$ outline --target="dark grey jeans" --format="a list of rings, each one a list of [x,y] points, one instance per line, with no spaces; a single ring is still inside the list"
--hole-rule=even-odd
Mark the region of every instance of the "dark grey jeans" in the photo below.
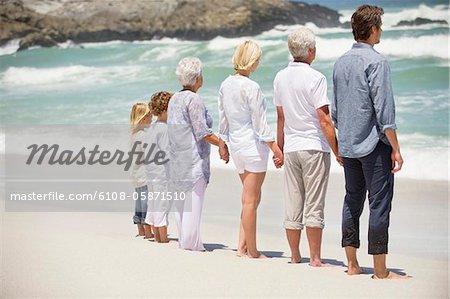
[[[388,253],[388,235],[389,219],[393,194],[394,180],[394,176],[391,172],[392,166],[391,156],[392,148],[384,143],[380,141],[373,152],[366,156],[361,158],[344,158],[344,167],[346,186],[346,193],[343,206],[342,231],[342,247],[349,246],[359,248],[360,244],[359,236],[360,224],[360,217],[363,209],[367,191],[370,209],[368,239],[369,243],[368,249],[368,253],[374,255]]]
[[[135,192],[139,195],[137,195],[137,199],[135,202],[135,213],[133,217],[133,223],[136,224],[145,224],[145,220],[147,211],[148,202],[147,197],[148,189],[147,185],[141,187],[135,188]]]

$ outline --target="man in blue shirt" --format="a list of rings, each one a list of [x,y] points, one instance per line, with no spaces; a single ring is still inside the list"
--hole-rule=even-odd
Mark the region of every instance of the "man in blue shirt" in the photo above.
[[[389,279],[406,277],[387,270],[386,263],[386,255],[388,251],[388,237],[389,217],[393,195],[394,173],[401,169],[403,162],[396,134],[395,109],[389,66],[385,58],[372,48],[380,42],[383,9],[375,6],[363,5],[356,10],[351,19],[353,34],[356,42],[351,49],[336,61],[333,72],[334,96],[332,103],[332,117],[338,132],[339,155],[343,157],[346,185],[346,192],[343,209],[342,232],[342,245],[345,249],[348,262],[348,275],[361,274],[361,269],[357,261],[356,250],[360,247],[359,232],[359,220],[363,209],[367,190],[370,208],[369,225],[369,254],[373,255],[374,263],[374,278]]]

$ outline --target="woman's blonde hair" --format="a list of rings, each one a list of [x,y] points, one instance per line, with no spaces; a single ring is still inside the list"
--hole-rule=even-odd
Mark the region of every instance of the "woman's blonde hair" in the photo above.
[[[158,116],[167,111],[169,102],[173,94],[169,92],[163,91],[162,92],[158,92],[152,95],[149,105],[153,115]]]
[[[134,133],[138,131],[143,127],[139,126],[141,122],[145,117],[151,113],[151,111],[149,105],[145,103],[139,102],[133,105],[131,110],[130,117],[130,123],[132,126],[132,132]]]
[[[232,61],[234,65],[234,70],[241,70],[248,71],[257,60],[259,60],[262,54],[262,51],[259,45],[255,42],[251,40],[246,40],[245,42],[237,47],[233,56]]]

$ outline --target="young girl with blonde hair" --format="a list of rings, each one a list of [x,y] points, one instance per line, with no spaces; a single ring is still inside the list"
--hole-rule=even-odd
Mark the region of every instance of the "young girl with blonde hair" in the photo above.
[[[132,221],[138,226],[138,236],[144,236],[145,238],[149,238],[153,237],[151,233],[151,228],[144,229],[147,209],[147,181],[143,165],[141,164],[133,163],[130,174],[135,188],[135,193],[138,194],[132,197],[135,199],[135,214]],[[151,124],[152,118],[151,112],[148,104],[140,102],[133,105],[130,115],[131,133],[132,133],[131,140],[131,147],[136,146],[136,151],[144,153],[144,149],[143,145],[146,133],[145,129]]]

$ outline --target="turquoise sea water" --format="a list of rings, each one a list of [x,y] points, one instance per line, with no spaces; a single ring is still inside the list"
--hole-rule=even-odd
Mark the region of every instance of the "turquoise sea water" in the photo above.
[[[93,43],[80,45],[65,43],[58,48],[38,48],[16,53],[17,45],[16,40],[0,50],[0,117],[2,125],[27,124],[127,124],[131,105],[137,101],[147,101],[152,93],[161,90],[176,91],[180,89],[174,73],[178,59],[187,56],[198,56],[204,64],[204,87],[199,91],[212,115],[217,121],[217,91],[222,80],[232,72],[231,58],[235,47],[246,38],[228,38],[218,37],[210,41],[197,42],[166,39],[155,41]],[[449,116],[449,72],[450,64],[448,54],[449,26],[432,24],[415,27],[393,27],[399,21],[420,17],[449,20],[449,7],[440,1],[429,1],[425,5],[418,1],[374,1],[385,6],[384,29],[381,43],[374,48],[387,57],[391,65],[394,90],[396,99],[398,132],[406,165],[400,176],[448,180]],[[272,82],[276,72],[285,67],[290,59],[286,44],[287,34],[297,26],[278,26],[271,30],[253,37],[263,48],[263,55],[260,66],[252,76],[261,86],[269,104],[269,121],[275,130],[276,115],[272,100]],[[313,24],[307,24],[317,34],[317,57],[312,66],[325,74],[329,81],[329,97],[332,97],[331,75],[334,61],[352,46],[353,40],[350,30],[335,28],[318,28]],[[319,1],[342,12],[342,21],[348,20],[358,1],[325,1]]]

